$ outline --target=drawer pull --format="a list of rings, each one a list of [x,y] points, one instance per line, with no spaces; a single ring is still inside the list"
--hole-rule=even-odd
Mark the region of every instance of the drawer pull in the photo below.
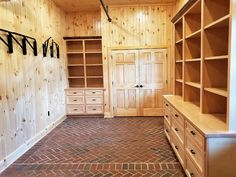
[[[190,150],[190,151],[194,156],[196,154],[194,150]]]
[[[164,117],[168,118],[168,115],[167,115]]]
[[[175,149],[178,150],[179,149],[178,146],[175,146]]]
[[[167,128],[166,130],[167,134],[169,132]]]
[[[74,111],[78,111],[78,109],[73,109]]]
[[[166,104],[164,104],[168,107],[170,105]]]
[[[94,108],[91,110],[96,111],[96,109]]]
[[[175,128],[175,131],[178,132],[179,131],[178,128]]]
[[[176,113],[175,116],[176,117],[178,118],[179,117]]]
[[[92,92],[94,94],[97,92]]]
[[[73,92],[73,94],[77,94],[77,92]]]
[[[96,101],[96,99],[92,99],[92,101]]]
[[[191,134],[194,136],[197,134],[193,131],[191,131]]]
[[[192,173],[189,174],[191,175],[189,176],[194,177],[194,174]]]
[[[72,101],[77,102],[79,100],[74,100]]]

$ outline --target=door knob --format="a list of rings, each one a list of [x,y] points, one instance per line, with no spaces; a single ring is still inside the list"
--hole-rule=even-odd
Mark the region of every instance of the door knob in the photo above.
[[[144,85],[140,85],[141,89],[143,86]]]
[[[139,88],[139,85],[134,86],[137,88]]]

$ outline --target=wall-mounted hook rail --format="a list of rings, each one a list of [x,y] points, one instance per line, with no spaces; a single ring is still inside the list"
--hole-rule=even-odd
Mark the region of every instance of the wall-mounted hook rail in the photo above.
[[[28,44],[33,50],[34,56],[37,56],[38,52],[37,54],[37,43],[36,39],[25,35],[14,32],[8,31],[9,30],[0,29],[0,31],[5,32],[3,33],[7,33],[7,41],[5,40],[0,36],[0,41],[2,41],[8,48],[8,53],[12,54],[13,52],[13,39],[22,49],[23,55],[27,55],[27,42]],[[20,36],[22,38],[20,43],[18,40],[15,36]],[[32,40],[33,41],[32,43],[28,40]]]
[[[107,16],[109,22],[113,21],[112,20],[110,16],[109,15],[108,10],[108,6],[105,5],[103,1],[104,0],[100,0],[100,2]]]
[[[51,42],[50,49],[50,55],[52,59],[54,56],[54,52],[55,52],[54,48],[54,44],[56,48],[57,58],[60,58],[60,55],[59,46],[52,38],[53,37],[49,37],[43,44],[43,57],[46,57],[47,55],[48,48],[50,40],[51,39],[52,39],[52,44]]]

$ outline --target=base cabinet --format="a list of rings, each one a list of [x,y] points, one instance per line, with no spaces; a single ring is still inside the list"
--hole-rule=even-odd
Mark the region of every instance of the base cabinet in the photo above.
[[[66,114],[69,115],[87,115],[100,114],[104,114],[104,100],[103,89],[66,89]]]
[[[235,177],[236,175],[235,161],[236,157],[236,134],[234,133],[220,130],[218,131],[207,129],[207,116],[198,115],[193,112],[187,112],[193,110],[188,109],[188,105],[184,103],[181,99],[175,99],[174,96],[165,96],[164,103],[165,110],[164,123],[164,131],[172,147],[182,166],[188,177]],[[211,121],[215,130],[218,127],[214,127],[214,121]],[[184,108],[179,111],[179,107]],[[209,120],[213,118],[210,116]],[[196,124],[193,122],[197,122]]]

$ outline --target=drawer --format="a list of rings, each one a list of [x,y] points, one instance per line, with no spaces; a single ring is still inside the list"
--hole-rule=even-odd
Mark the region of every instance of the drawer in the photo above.
[[[180,125],[184,127],[184,117],[182,115],[181,116],[179,112],[174,109],[171,109],[171,112],[173,116],[173,120],[174,118]]]
[[[165,108],[170,109],[170,104],[166,101],[164,99],[164,108],[167,109]]]
[[[83,104],[86,102],[84,100],[84,96],[67,96],[67,104]]]
[[[81,105],[68,105],[67,108],[67,114],[70,115],[85,114],[85,106]]]
[[[172,136],[172,144],[171,142],[172,147],[175,152],[175,153],[178,158],[180,162],[183,167],[184,169],[185,167],[185,154],[184,147],[180,144],[179,143],[177,139],[176,140],[175,136]]]
[[[103,90],[87,90],[85,91],[86,95],[102,95],[103,94]]]
[[[191,140],[192,138],[187,135],[186,140],[186,151],[189,156],[195,164],[200,172],[203,173],[204,163],[204,151],[200,150],[198,146]]]
[[[204,136],[197,131],[190,123],[186,121],[186,130],[184,130],[188,133],[186,133],[189,137],[190,138],[199,146],[201,150],[204,150],[204,144],[205,140]]]
[[[170,127],[168,123],[167,124],[166,120],[164,120],[164,131],[169,141],[170,141],[170,136],[171,138],[170,134],[171,132],[170,131]]]
[[[86,107],[86,112],[89,114],[103,114],[103,106],[97,105],[89,105],[87,106]]]
[[[179,122],[178,124],[176,120],[172,119],[172,128],[173,134],[175,134],[178,139],[181,143],[183,146],[184,142],[184,127],[180,126]]]
[[[84,90],[77,90],[73,89],[75,90],[70,89],[72,90],[67,90],[66,93],[67,95],[71,95],[75,96],[80,95],[84,95]]]
[[[204,177],[202,176],[201,176],[199,172],[198,172],[196,167],[193,163],[189,158],[189,157],[186,156],[186,173],[188,177]]]
[[[100,96],[94,97],[90,96],[86,96],[86,104],[103,104],[103,97],[102,96],[98,97]]]

